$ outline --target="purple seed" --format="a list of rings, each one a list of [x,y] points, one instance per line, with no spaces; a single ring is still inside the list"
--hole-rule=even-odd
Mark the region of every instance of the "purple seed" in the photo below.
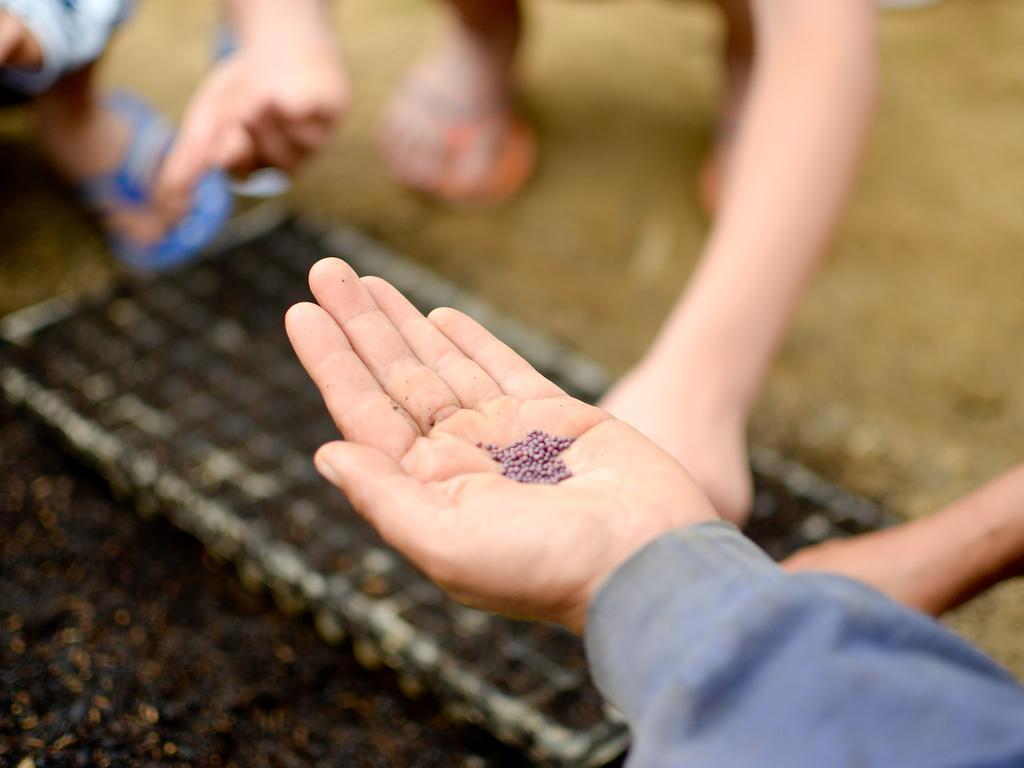
[[[572,473],[558,455],[574,443],[575,437],[556,437],[539,430],[531,430],[525,439],[502,448],[492,444],[477,443],[477,447],[487,450],[493,459],[501,464],[503,475],[518,482],[544,484],[555,484],[571,477]]]

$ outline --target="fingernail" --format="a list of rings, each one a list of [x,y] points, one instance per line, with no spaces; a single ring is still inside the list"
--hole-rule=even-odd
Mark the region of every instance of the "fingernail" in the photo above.
[[[329,462],[319,453],[314,457],[314,463],[316,468],[321,475],[332,484],[337,485],[340,483],[338,475]]]

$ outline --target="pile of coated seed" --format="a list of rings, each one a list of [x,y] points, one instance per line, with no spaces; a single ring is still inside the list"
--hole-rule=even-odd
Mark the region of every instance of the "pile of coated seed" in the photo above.
[[[572,473],[558,455],[564,451],[574,442],[575,438],[553,436],[539,430],[532,430],[526,438],[502,448],[495,445],[478,443],[478,446],[488,451],[493,459],[501,464],[503,475],[520,483],[556,484],[571,477]]]

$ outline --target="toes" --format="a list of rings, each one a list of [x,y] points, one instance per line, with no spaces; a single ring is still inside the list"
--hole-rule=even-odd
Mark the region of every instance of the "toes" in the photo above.
[[[146,211],[129,211],[121,213],[113,213],[104,217],[104,224],[106,229],[140,245],[147,246],[157,242],[167,229],[168,225],[161,216],[154,212]]]
[[[393,99],[380,131],[380,142],[390,174],[400,183],[450,202],[469,201],[496,201],[507,198],[521,187],[533,166],[534,144],[531,131],[524,129],[519,118],[507,101],[509,88],[504,71],[486,75],[438,73],[439,63],[429,62],[414,69]],[[472,71],[478,68],[479,62],[462,63]]]
[[[408,175],[411,183],[422,189],[428,190],[436,188],[439,179],[445,172],[444,163],[446,155],[446,145],[443,131],[438,126],[425,123],[419,127],[419,132],[414,138],[410,145],[408,161]]]
[[[400,142],[402,121],[401,108],[393,105],[388,110],[381,122],[378,132],[378,144],[382,157],[390,172],[394,173],[396,169],[396,158]]]
[[[407,108],[398,108],[388,121],[385,136],[384,157],[390,173],[401,182],[407,184],[412,183],[412,176],[411,167],[415,160],[417,133],[415,123]]]
[[[451,153],[449,160],[449,193],[457,197],[468,196],[485,186],[485,181],[494,164],[502,137],[503,128],[499,120],[487,120],[487,125],[480,125],[467,140],[462,142],[461,151]]]

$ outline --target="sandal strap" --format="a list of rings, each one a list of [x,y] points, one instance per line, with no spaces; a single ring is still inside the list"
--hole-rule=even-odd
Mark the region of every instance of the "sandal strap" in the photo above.
[[[453,98],[436,84],[416,79],[407,81],[403,89],[404,94],[414,102],[429,111],[439,110],[454,115],[457,121],[484,122],[498,118],[513,108],[513,102],[511,98],[494,95],[483,101],[482,105],[473,106],[464,101]]]
[[[236,53],[241,46],[239,39],[233,27],[225,21],[218,26],[214,46],[214,62],[218,63],[230,57]]]
[[[106,106],[124,117],[129,123],[129,141],[115,171],[79,183],[79,194],[88,205],[101,212],[109,212],[142,207],[150,202],[153,182],[174,140],[174,129],[154,110],[138,98],[124,92],[116,92],[107,98]]]

